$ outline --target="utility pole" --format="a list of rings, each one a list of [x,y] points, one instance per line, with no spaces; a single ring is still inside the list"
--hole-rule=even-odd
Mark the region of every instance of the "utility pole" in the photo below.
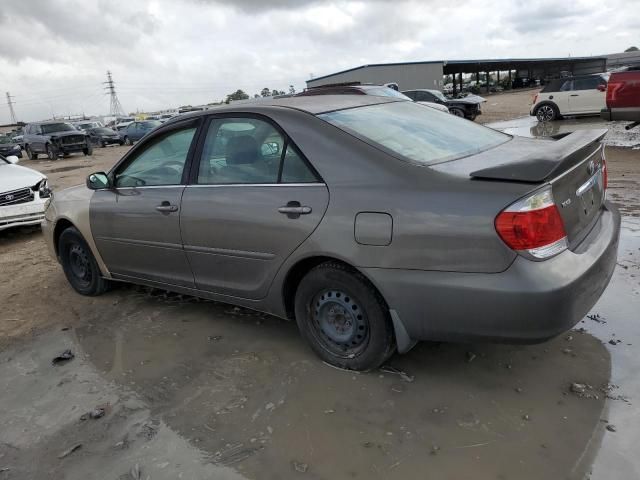
[[[110,96],[110,115],[115,117],[120,116],[124,116],[124,111],[119,101],[116,93],[114,81],[113,81],[111,72],[107,70],[107,81],[102,83],[105,84],[105,89]]]
[[[13,108],[14,103],[12,99],[15,98],[11,96],[9,92],[6,92],[7,104],[9,108],[12,122],[13,125],[17,124],[17,122],[15,112]]]

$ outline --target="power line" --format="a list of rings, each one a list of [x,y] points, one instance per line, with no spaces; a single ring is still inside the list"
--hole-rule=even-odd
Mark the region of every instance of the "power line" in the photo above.
[[[107,70],[107,82],[103,82],[106,84],[105,88],[108,92],[110,96],[110,116],[124,116],[124,110],[118,99],[115,88],[115,85],[113,81],[111,72]]]
[[[13,108],[13,104],[16,103],[11,99],[15,98],[11,96],[9,92],[6,92],[7,104],[9,108],[10,112],[11,119],[13,124],[17,123],[15,112]]]

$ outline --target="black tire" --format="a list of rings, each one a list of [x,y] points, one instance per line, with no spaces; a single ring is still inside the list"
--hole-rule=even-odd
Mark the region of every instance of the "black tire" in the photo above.
[[[89,247],[78,230],[74,227],[69,227],[62,232],[58,240],[58,253],[66,277],[71,285],[78,293],[88,296],[95,296],[100,295],[108,290],[109,286],[109,281],[103,278],[96,261]]]
[[[52,145],[47,143],[46,148],[46,153],[49,160],[57,160],[58,156],[58,154],[57,149]]]
[[[317,266],[307,273],[298,286],[295,298],[295,316],[301,334],[320,358],[330,364],[341,368],[360,371],[375,369],[384,363],[395,350],[393,329],[385,302],[377,291],[362,274],[340,263],[328,262]]]
[[[560,118],[559,108],[555,104],[549,103],[543,103],[536,108],[534,113],[536,117],[539,122],[547,122],[556,120]]]
[[[89,145],[83,149],[83,154],[86,156],[91,156],[93,152],[93,147],[90,145]]]
[[[31,147],[28,145],[26,145],[25,148],[26,154],[27,152],[27,157],[31,160],[35,160],[38,158],[38,154],[32,151]]]
[[[119,146],[123,146],[124,144],[124,143],[122,140],[118,142]]]
[[[126,137],[125,135],[124,140],[124,144],[129,146],[133,145],[133,144],[127,135]]]
[[[464,110],[454,107],[450,109],[450,113],[456,116],[463,118],[465,118],[465,115]]]
[[[101,148],[106,148],[107,144],[106,146],[106,142],[101,142]]]

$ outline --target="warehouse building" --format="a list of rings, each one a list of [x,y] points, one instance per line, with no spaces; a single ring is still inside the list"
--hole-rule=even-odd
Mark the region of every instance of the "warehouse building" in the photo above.
[[[418,62],[409,62],[365,65],[308,80],[307,87],[314,87],[330,84],[350,82],[381,84],[396,82],[402,91],[416,88],[442,89],[444,75],[452,75],[454,79],[454,89],[459,90],[463,80],[463,75],[471,74],[478,83],[484,82],[490,74],[496,74],[500,81],[500,74],[505,75],[510,79],[521,78],[533,78],[544,80],[569,75],[577,75],[604,72],[607,67],[607,56],[596,57],[537,58],[533,59],[495,59],[473,60],[445,60]]]

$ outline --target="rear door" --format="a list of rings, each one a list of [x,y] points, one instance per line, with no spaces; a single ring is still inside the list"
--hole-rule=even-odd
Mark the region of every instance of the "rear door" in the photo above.
[[[598,85],[607,83],[600,76],[590,76],[575,79],[572,91],[569,98],[570,108],[573,113],[584,114],[599,114],[602,108],[606,108],[606,94],[604,90],[599,90]]]
[[[251,299],[263,298],[283,261],[312,233],[321,220],[327,207],[329,196],[326,186],[302,154],[281,130],[269,120],[263,117],[235,115],[211,118],[199,157],[193,160],[197,167],[192,184],[187,186],[183,195],[180,222],[185,251],[193,270],[197,288],[225,295]]]
[[[96,191],[92,198],[90,208],[91,229],[98,249],[111,273],[116,277],[125,278],[132,277],[166,284],[189,287],[194,287],[193,275],[183,248],[180,230],[180,205],[186,177],[185,166],[193,152],[192,147],[197,129],[197,122],[191,122],[180,124],[140,146],[121,164],[111,173],[114,188]]]

